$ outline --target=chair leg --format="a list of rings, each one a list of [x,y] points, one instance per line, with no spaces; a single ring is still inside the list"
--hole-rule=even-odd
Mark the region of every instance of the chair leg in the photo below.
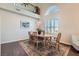
[[[56,50],[60,51],[60,47],[59,44],[56,44]]]
[[[39,45],[37,41],[36,43],[36,47],[38,50],[38,45]]]
[[[38,42],[37,44],[37,50],[38,48]]]
[[[58,51],[60,51],[60,48],[58,44]]]

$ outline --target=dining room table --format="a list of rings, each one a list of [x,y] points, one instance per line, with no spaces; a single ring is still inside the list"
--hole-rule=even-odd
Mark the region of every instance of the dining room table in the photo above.
[[[33,35],[39,38],[37,39],[42,38],[44,39],[42,40],[44,45],[43,49],[44,48],[46,49],[49,48],[52,37],[53,38],[55,37],[51,34],[43,34],[45,35],[41,34],[39,35],[38,33],[37,35]]]

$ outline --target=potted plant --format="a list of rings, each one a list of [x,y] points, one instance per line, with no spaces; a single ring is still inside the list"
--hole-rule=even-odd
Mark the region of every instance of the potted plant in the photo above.
[[[43,29],[37,28],[38,34],[41,34],[42,30]]]

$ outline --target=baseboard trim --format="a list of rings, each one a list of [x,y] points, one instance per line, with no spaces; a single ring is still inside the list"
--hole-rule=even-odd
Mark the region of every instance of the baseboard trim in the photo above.
[[[22,41],[27,39],[18,39],[17,41],[13,41],[3,42],[0,44],[5,44],[10,43]]]
[[[60,43],[68,46],[72,46],[69,44],[65,44],[67,43],[60,42]]]

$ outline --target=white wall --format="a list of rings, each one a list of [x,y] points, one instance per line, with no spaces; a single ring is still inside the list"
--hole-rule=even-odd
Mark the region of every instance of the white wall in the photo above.
[[[0,45],[1,43],[1,16],[0,18]]]
[[[1,43],[1,16],[0,18],[0,45]]]
[[[0,57],[1,55],[1,16],[0,18]]]
[[[0,14],[2,22],[2,32],[1,36],[2,34],[1,41],[2,39],[1,43],[4,43],[16,41],[26,39],[28,39],[28,31],[35,31],[36,27],[35,22],[37,21],[35,19],[27,17],[28,16],[24,16],[16,14],[2,10],[0,10]],[[20,25],[20,21],[25,21],[30,22],[30,27],[26,29],[21,28]]]

